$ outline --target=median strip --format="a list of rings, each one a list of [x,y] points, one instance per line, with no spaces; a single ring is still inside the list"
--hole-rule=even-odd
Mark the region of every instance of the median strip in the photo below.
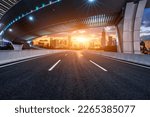
[[[48,71],[51,71],[62,61],[60,60],[56,62]]]
[[[90,61],[90,62],[99,68],[106,72],[107,72],[107,70],[96,63],[91,60]]]

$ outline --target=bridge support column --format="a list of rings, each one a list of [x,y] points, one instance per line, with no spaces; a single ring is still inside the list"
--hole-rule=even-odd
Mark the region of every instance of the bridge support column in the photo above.
[[[134,20],[136,8],[136,4],[135,4],[132,2],[128,3],[127,2],[125,13],[124,19],[123,30],[123,52],[126,53],[134,53],[133,42],[133,34],[134,30],[133,32]]]
[[[141,53],[140,48],[140,41],[141,43],[140,34],[140,29],[142,21],[144,11],[145,5],[146,7],[147,0],[142,0],[141,2],[140,0],[137,8],[136,17],[135,15],[134,29],[134,53],[136,54],[140,54]]]
[[[143,0],[136,3],[133,2],[127,3],[125,12],[123,28],[123,52],[126,53],[131,53],[138,54],[142,53],[140,51],[140,31],[141,23],[142,19],[145,6],[147,2],[147,0]]]
[[[117,43],[118,41],[117,46],[117,51],[121,53],[123,52],[123,44],[122,40],[123,36],[123,20],[121,20],[118,24],[117,26],[116,24],[116,28],[117,34],[116,33],[117,37]]]

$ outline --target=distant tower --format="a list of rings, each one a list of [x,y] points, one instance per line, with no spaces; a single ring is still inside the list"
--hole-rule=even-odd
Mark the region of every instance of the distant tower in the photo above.
[[[108,44],[106,45],[110,46],[114,46],[113,41],[113,40],[112,36],[109,36],[108,39]]]
[[[50,48],[52,49],[56,48],[56,40],[55,40],[52,38],[50,38]]]
[[[52,50],[53,46],[53,38],[50,38],[50,47]]]
[[[103,49],[106,45],[106,33],[104,28],[102,32],[101,45]]]

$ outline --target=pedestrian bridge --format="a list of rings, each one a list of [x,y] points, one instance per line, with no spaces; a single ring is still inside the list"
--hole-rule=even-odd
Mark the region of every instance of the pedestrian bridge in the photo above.
[[[4,0],[0,2],[0,17],[1,27],[0,31],[1,39],[4,38],[10,39],[10,41],[14,41],[25,42],[27,41],[43,35],[52,34],[60,32],[78,30],[76,29],[81,29],[93,27],[116,26],[118,34],[119,45],[118,46],[118,52],[140,54],[140,28],[144,9],[150,7],[150,1],[146,0],[120,0],[118,3],[118,0],[92,0],[94,1],[86,0],[79,0],[81,1],[73,0],[52,0],[54,1],[44,0],[33,1],[25,0],[14,0],[16,1],[8,0]]]

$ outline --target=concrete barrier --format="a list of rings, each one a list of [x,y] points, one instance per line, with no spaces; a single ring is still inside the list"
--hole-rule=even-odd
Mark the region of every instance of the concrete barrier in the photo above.
[[[0,51],[0,65],[5,64],[12,62],[18,61],[21,60],[30,58],[34,57],[38,57],[39,56],[51,54],[63,52],[68,51],[66,50],[25,50],[23,51]]]
[[[97,52],[93,51],[95,52],[91,51],[90,52],[90,53],[97,54],[104,56],[113,58],[126,61],[135,63],[144,65],[149,66],[150,66],[150,55],[146,55],[132,54],[117,53],[113,52]]]
[[[21,51],[23,47],[23,45],[12,44],[13,47],[15,51]]]

